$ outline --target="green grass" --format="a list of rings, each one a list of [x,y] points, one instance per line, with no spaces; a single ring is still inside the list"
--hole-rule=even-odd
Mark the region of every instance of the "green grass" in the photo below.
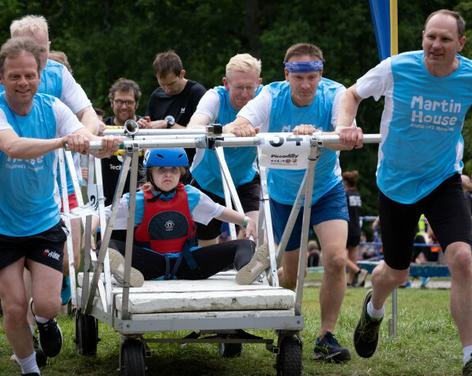
[[[388,336],[389,311],[382,325],[380,346],[376,354],[370,359],[362,359],[355,354],[352,343],[352,337],[366,289],[348,289],[345,298],[337,327],[336,335],[340,342],[351,349],[352,360],[344,365],[325,364],[312,361],[311,354],[319,326],[318,288],[305,288],[303,309],[306,328],[302,331],[304,375],[348,375],[352,376],[397,375],[460,375],[462,353],[457,333],[449,313],[449,290],[429,290],[411,289],[399,290],[398,336],[393,339]],[[192,375],[275,375],[274,365],[276,357],[268,352],[263,345],[244,345],[242,357],[234,359],[223,359],[218,356],[216,345],[203,344],[182,346],[174,344],[150,344],[153,352],[151,357],[146,359],[149,375],[183,376]],[[101,340],[98,345],[98,353],[96,357],[83,357],[76,354],[73,340],[75,327],[74,320],[68,317],[61,317],[59,321],[63,331],[65,343],[61,353],[57,358],[49,360],[49,364],[43,371],[44,376],[101,375],[114,375],[118,365],[119,335],[105,325],[100,323],[99,334]],[[9,360],[11,353],[2,330],[0,340],[0,375],[19,375],[19,370],[13,361]],[[266,331],[264,335],[275,338],[274,331]]]

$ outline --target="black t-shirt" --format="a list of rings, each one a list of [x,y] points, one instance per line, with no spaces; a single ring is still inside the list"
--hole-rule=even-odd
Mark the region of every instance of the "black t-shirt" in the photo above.
[[[161,87],[157,88],[151,95],[146,110],[146,115],[149,116],[152,121],[157,120],[163,120],[166,116],[171,115],[175,118],[175,122],[182,126],[186,126],[189,122],[191,117],[195,111],[202,96],[205,94],[206,90],[200,83],[192,80],[187,80],[186,86],[184,88],[179,94],[171,96],[167,95]],[[186,149],[190,164],[195,154],[195,149]]]
[[[188,80],[185,87],[179,94],[171,96],[167,95],[161,87],[157,88],[151,95],[146,110],[146,115],[150,117],[151,121],[164,119],[168,115],[172,115],[175,119],[176,123],[185,127],[189,122],[191,117],[195,111],[202,96],[205,94],[206,90],[202,85],[197,82],[190,80]]]
[[[124,155],[113,155],[109,158],[101,158],[102,171],[103,191],[105,199],[105,206],[111,205],[121,170],[124,157]],[[145,174],[143,166],[143,158],[141,155],[139,159],[138,176],[138,185],[145,181]],[[129,186],[130,174],[128,173],[125,185],[123,190],[123,194],[129,192]],[[114,125],[113,120],[113,116],[104,119],[104,123],[107,125]]]
[[[350,189],[346,191],[347,202],[349,214],[350,219],[348,227],[348,236],[361,236],[360,219],[360,209],[362,205],[360,194],[357,190]]]

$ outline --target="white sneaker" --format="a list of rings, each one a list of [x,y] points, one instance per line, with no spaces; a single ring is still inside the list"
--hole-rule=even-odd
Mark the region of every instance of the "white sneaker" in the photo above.
[[[264,244],[257,248],[252,258],[248,263],[237,272],[236,277],[236,282],[241,285],[248,285],[254,282],[259,276],[263,272],[270,266],[269,254],[268,245]]]
[[[110,270],[113,276],[120,285],[124,285],[124,269],[125,261],[124,257],[121,253],[116,250],[112,248],[108,248],[109,257],[110,263]],[[138,269],[131,267],[130,280],[130,287],[141,287],[144,282],[144,277],[142,273]]]

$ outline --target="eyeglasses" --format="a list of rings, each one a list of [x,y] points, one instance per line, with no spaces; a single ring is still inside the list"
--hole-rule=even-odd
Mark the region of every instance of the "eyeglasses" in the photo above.
[[[231,87],[234,91],[241,92],[247,91],[251,93],[255,92],[257,86],[249,85],[232,85],[230,84]]]
[[[114,99],[113,101],[116,106],[122,106],[123,104],[129,107],[135,105],[136,102],[133,100],[126,100]]]

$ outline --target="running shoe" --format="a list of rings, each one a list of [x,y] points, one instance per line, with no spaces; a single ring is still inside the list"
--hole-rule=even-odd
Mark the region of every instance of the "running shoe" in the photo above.
[[[375,352],[377,347],[379,335],[379,330],[382,319],[377,320],[370,317],[367,312],[367,306],[372,296],[372,289],[367,294],[364,301],[361,316],[354,333],[354,344],[357,354],[362,357],[367,358],[371,357]]]
[[[351,358],[350,353],[348,349],[341,346],[335,337],[331,332],[326,332],[324,336],[316,339],[313,358],[316,360],[335,363],[341,363],[349,361]]]

